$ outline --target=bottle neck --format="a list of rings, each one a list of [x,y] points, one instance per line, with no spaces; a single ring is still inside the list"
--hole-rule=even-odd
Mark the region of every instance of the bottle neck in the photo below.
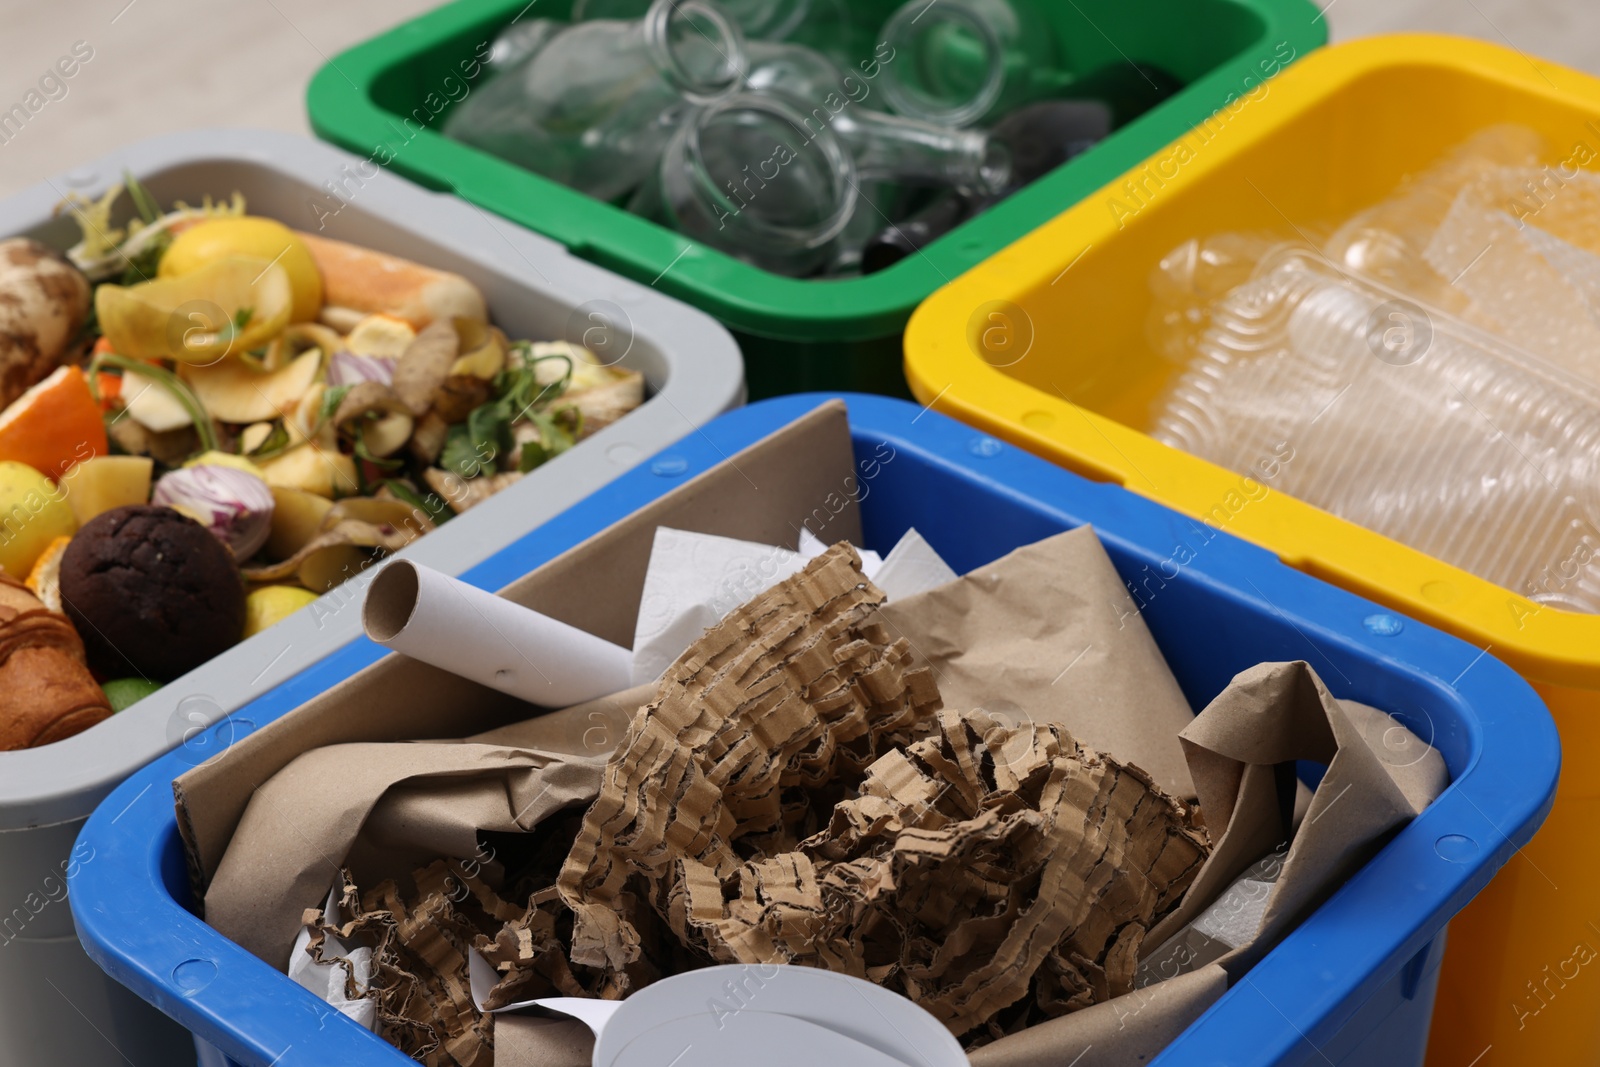
[[[718,6],[705,0],[654,0],[640,25],[646,50],[653,64],[664,80],[687,100],[696,104],[710,103],[738,89],[746,75],[748,63],[743,36],[736,24],[726,16]]]
[[[1004,143],[985,131],[956,129],[849,105],[834,116],[830,127],[851,153],[862,178],[958,188],[982,195],[998,194],[1007,186],[1012,176],[1011,153]]]
[[[894,14],[882,32],[895,60],[884,65],[884,91],[895,113],[946,126],[971,126],[993,110],[1006,90],[1008,51],[1017,28],[1015,13],[1004,0],[949,0],[933,5],[924,0],[910,0]]]

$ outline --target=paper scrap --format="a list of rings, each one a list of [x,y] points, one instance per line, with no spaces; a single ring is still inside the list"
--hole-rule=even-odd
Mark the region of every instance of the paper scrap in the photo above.
[[[807,562],[826,551],[831,546],[819,538],[807,527],[801,527],[798,539],[797,553],[803,561]],[[877,572],[885,560],[874,551],[857,548],[857,553],[860,558],[862,570],[869,580],[875,581]]]
[[[718,536],[657,527],[639,606],[633,649],[632,678],[633,684],[652,684],[685,648],[737,606],[798,571],[806,562],[796,551]]]
[[[376,1029],[376,1003],[366,997],[367,986],[372,974],[372,948],[360,945],[348,945],[332,933],[322,937],[316,954],[310,951],[315,923],[302,926],[293,947],[287,972],[289,977],[324,1000],[341,1013],[369,1029]],[[333,887],[329,892],[319,922],[328,926],[337,926],[339,922],[339,887]]]
[[[867,575],[885,594],[886,598],[892,602],[935,589],[955,580],[959,577],[918,532],[913,527],[904,535],[878,567]]]

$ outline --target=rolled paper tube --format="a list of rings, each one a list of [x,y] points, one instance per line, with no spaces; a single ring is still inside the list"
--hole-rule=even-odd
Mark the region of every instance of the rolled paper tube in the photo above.
[[[566,707],[629,688],[632,684],[632,651],[567,624],[411,561],[398,559],[382,569],[369,588],[362,613],[366,636],[387,648],[536,705],[553,708]]]

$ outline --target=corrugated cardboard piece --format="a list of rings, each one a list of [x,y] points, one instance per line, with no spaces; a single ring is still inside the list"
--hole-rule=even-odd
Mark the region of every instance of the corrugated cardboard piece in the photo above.
[[[968,809],[990,782],[961,767],[959,752],[998,746],[993,766],[1014,769],[1067,759],[1102,772],[1095,790],[1153,789],[1163,779],[1080,751],[1074,742],[1121,731],[1115,758],[1158,765],[1177,747],[1188,760],[1165,773],[1197,791],[1218,848],[1166,898],[1152,900],[1137,936],[1114,927],[1097,939],[1049,993],[1065,1005],[1089,985],[1091,1002],[1126,988],[1140,949],[1152,949],[1206,906],[1233,878],[1288,837],[1294,787],[1285,762],[1299,757],[1329,763],[1328,775],[1292,848],[1256,943],[1213,965],[1003,1037],[971,1054],[978,1065],[1144,1062],[1227,988],[1228,975],[1241,970],[1443,785],[1443,761],[1419,742],[1416,760],[1385,760],[1368,742],[1378,712],[1334,701],[1304,664],[1269,665],[1245,674],[1194,721],[1144,628],[1114,659],[1091,654],[1116,612],[1060,611],[1059,587],[1122,589],[1091,531],[1075,531],[1025,548],[947,588],[950,598],[981,616],[983,583],[1023,578],[1046,609],[1021,603],[1010,621],[1007,687],[992,709],[947,705],[933,735],[872,766],[874,783],[830,814],[831,847],[844,863],[879,858],[859,850],[880,815],[930,814],[929,789]],[[601,790],[606,764],[643,692],[517,723],[533,709],[393,656],[249,739],[174,785],[211,923],[280,969],[306,907],[319,907],[342,857],[367,895],[360,908],[430,918],[407,951],[438,956],[437,920],[457,896],[506,923],[512,938],[489,953],[503,968],[577,996],[652,976],[602,929],[582,952],[618,966],[588,970],[554,958],[554,927],[533,914],[557,894],[512,906],[485,884],[508,876],[509,850],[467,869],[483,842],[572,838],[575,818]],[[846,427],[837,405],[818,411],[512,586],[513,598],[612,640],[627,640],[656,523],[784,544],[809,514],[829,515],[824,537],[856,536],[853,504],[816,511],[852,468]],[[907,679],[925,665],[941,691],[964,692],[990,669],[937,623],[938,611],[909,598],[873,616],[877,634],[858,633],[862,672],[880,671],[885,701],[913,716],[931,705]],[[738,906],[690,866],[678,865],[662,909],[627,905],[630,916],[664,916],[637,936],[650,944],[678,924],[708,945],[765,947],[771,924],[728,923]],[[569,1024],[505,1015],[494,1023],[495,1063],[581,1067],[589,1046]],[[748,813],[746,808],[689,806],[697,817],[671,824],[662,838],[691,855]],[[480,1063],[488,1035],[474,1018],[465,1020],[427,1062]],[[976,927],[945,940],[963,978],[998,954]],[[603,904],[607,870],[602,862],[562,880],[577,908]],[[1147,719],[1141,730],[1081,690],[1116,683]],[[498,721],[505,726],[462,743],[375,746],[363,742],[460,735]],[[463,1012],[459,989],[441,977],[420,998]],[[335,788],[356,750],[372,770],[357,789]],[[960,851],[948,824],[925,836],[930,851]],[[1154,676],[1134,695],[1114,675],[1131,669]],[[925,966],[911,991],[937,997],[937,977]],[[458,858],[454,867],[425,868],[412,887],[405,874],[442,856]],[[372,887],[387,876],[407,887],[388,898]],[[975,1002],[959,995],[946,1001],[952,1020]],[[333,742],[355,743],[321,752],[297,753]],[[792,520],[751,515],[769,506]],[[729,513],[722,492],[747,505]],[[318,812],[300,810],[313,789]]]
[[[1001,724],[984,712],[949,709],[942,715],[930,665],[913,667],[910,642],[892,636],[873,611],[883,600],[843,544],[723,620],[667,671],[654,700],[635,716],[625,752],[611,763],[558,883],[562,901],[576,916],[571,959],[605,975],[604,996],[628,993],[638,967],[659,974],[639,926],[642,903],[700,958],[727,963],[803,963],[873,979],[911,997],[961,1036],[1024,998],[1038,979],[1038,997],[1057,1013],[1130,989],[1143,931],[1176,903],[1206,853],[1183,804],[1158,796],[1142,771],[1080,749],[1059,726]],[[1025,575],[1035,560],[1057,563],[1094,537],[1086,530],[1060,535],[992,567],[1009,584]],[[935,590],[919,601],[928,631],[943,640],[936,620],[959,618],[965,590],[953,587],[946,601]],[[1036,705],[1043,693],[1014,687],[1005,696]],[[1006,1027],[1026,1025],[1026,1011]]]

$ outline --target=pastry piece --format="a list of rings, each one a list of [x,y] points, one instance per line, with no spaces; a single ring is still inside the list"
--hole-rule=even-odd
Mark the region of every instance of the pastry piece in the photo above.
[[[61,363],[82,330],[90,306],[90,286],[82,274],[55,251],[27,237],[0,241],[0,410],[8,406],[32,386],[49,376]]]
[[[0,720],[0,751],[27,748],[62,740],[108,718],[112,713],[108,702],[86,667],[83,644],[65,616],[47,609],[23,584],[0,572]]]
[[[402,258],[304,232],[299,232],[321,273],[324,285],[324,317],[338,323],[347,311],[362,315],[381,312],[400,318],[419,330],[435,321],[464,318],[480,322],[488,321],[483,296],[471,282],[456,274],[430,268]]]
[[[82,636],[89,663],[104,677],[138,675],[164,681],[175,679],[233,646],[241,639],[245,622],[245,589],[231,553],[206,527],[170,508],[151,505],[130,505],[106,511],[82,527],[63,555],[59,581],[64,608]]]

